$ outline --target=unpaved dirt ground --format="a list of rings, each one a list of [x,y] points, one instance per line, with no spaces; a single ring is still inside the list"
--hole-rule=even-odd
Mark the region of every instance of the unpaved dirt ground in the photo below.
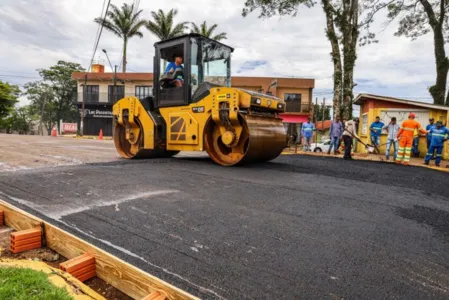
[[[0,134],[0,172],[7,172],[47,167],[54,167],[72,165],[79,165],[89,163],[97,163],[118,161],[123,160],[116,151],[113,140],[84,139],[80,138],[68,137],[34,136],[28,135]],[[204,152],[181,152],[175,157],[204,157],[208,155]]]
[[[22,135],[0,134],[0,171],[12,171],[37,168],[40,167],[48,167],[66,165],[76,165],[86,163],[103,162],[112,161],[120,159],[111,140],[104,140],[82,139],[59,137]]]

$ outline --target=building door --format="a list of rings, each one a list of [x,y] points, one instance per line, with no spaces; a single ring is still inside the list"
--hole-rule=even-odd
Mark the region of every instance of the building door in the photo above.
[[[101,128],[103,131],[103,135],[106,136],[112,136],[112,118],[85,118],[84,121],[85,123],[83,135],[84,135],[98,136]]]

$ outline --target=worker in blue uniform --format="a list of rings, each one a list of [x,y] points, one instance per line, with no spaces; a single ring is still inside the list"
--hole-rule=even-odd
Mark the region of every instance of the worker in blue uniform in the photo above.
[[[444,143],[449,137],[449,129],[443,126],[442,122],[438,121],[436,124],[436,128],[431,128],[429,132],[430,133],[431,131],[432,137],[429,149],[425,158],[425,164],[428,165],[434,151],[435,150],[436,150],[436,154],[435,165],[440,167],[440,163],[443,149]]]
[[[380,138],[382,130],[385,124],[384,123],[380,121],[380,117],[378,115],[375,120],[376,121],[372,123],[369,129],[370,129],[371,133],[371,143],[376,146],[379,146],[380,144]]]
[[[313,131],[315,131],[315,127],[314,126],[312,122],[311,124],[311,119],[312,118],[308,117],[307,122],[303,123],[301,131],[301,134],[304,138],[304,152],[311,151],[311,142],[313,135]]]
[[[426,126],[426,130],[428,133],[426,137],[427,139],[427,150],[429,153],[430,145],[432,137],[430,129],[435,128],[436,128],[436,126],[434,122],[434,118],[430,118],[429,120],[429,124]],[[432,156],[431,160],[432,159],[435,159],[435,154],[433,151]]]

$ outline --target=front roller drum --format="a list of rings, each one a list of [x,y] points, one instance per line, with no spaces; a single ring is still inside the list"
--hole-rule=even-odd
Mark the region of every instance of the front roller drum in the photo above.
[[[142,147],[143,143],[143,130],[140,125],[138,137],[134,137],[134,141],[129,141],[126,137],[126,128],[118,123],[115,125],[114,136],[114,142],[116,149],[120,155],[124,158],[130,159],[139,158],[166,158],[171,157],[179,153],[179,151],[168,151],[164,149],[146,149]]]
[[[220,131],[220,127],[211,119],[207,122],[205,130],[205,149],[212,160],[218,164],[225,166],[229,166],[239,164],[261,162],[272,160],[281,154],[287,143],[287,137],[285,129],[281,119],[273,117],[243,115],[239,115],[239,121],[243,129],[236,145],[232,146],[228,146],[225,142],[230,140],[228,130],[222,135]]]

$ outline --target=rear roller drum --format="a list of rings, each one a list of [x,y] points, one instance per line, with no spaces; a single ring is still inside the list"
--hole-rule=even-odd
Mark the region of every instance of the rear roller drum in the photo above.
[[[237,143],[234,143],[235,137],[233,132],[227,131],[221,134],[219,126],[210,118],[206,125],[204,136],[205,149],[212,160],[218,164],[225,166],[254,162],[261,162],[271,160],[280,155],[282,151],[286,146],[286,133],[281,119],[272,117],[244,116],[240,115],[239,120],[243,129]]]

